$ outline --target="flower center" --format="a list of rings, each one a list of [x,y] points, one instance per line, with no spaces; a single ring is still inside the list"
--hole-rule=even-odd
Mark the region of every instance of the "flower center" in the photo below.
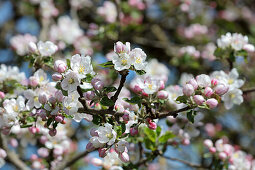
[[[13,106],[13,111],[18,112],[18,108],[19,110],[18,105],[14,105],[16,106]]]
[[[139,64],[142,62],[140,57],[137,57],[135,61],[138,65]]]
[[[79,73],[84,73],[85,69],[85,66],[80,66],[79,69]]]
[[[114,136],[110,133],[109,133],[105,135],[108,139],[110,139]]]
[[[74,84],[74,80],[75,79],[71,78],[68,80],[69,84]]]
[[[233,79],[229,79],[228,82],[228,84],[233,84],[234,82],[234,80]]]
[[[44,81],[44,77],[42,76],[40,76],[39,81],[40,82]]]
[[[236,95],[234,94],[230,94],[230,98],[232,99],[235,98]]]
[[[151,91],[153,86],[152,85],[152,84],[149,84],[148,87]]]

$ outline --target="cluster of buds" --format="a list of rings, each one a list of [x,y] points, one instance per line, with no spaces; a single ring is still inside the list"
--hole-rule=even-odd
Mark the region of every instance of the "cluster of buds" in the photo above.
[[[196,76],[196,79],[192,79],[184,85],[183,90],[183,94],[188,97],[189,97],[193,104],[195,103],[196,105],[200,106],[207,105],[210,109],[215,108],[218,104],[218,97],[224,95],[228,90],[228,86],[224,84],[220,83],[219,84],[217,79],[212,79],[207,75],[203,74]]]

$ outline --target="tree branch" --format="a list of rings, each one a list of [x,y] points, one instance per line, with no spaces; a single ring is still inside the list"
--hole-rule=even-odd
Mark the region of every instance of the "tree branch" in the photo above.
[[[22,170],[28,170],[30,169],[18,156],[14,151],[9,150],[8,145],[6,139],[2,136],[4,135],[0,134],[0,147],[4,149],[5,150],[7,154],[6,161],[9,162],[17,168],[17,169]]]
[[[247,89],[243,90],[243,94],[252,93],[250,92],[255,92],[255,88],[249,88],[251,89]]]
[[[161,156],[167,159],[180,162],[191,167],[197,168],[208,169],[200,165],[194,164],[190,162],[176,158],[171,157],[162,155]]]
[[[74,157],[70,159],[69,159],[70,157],[65,160],[67,161],[65,161],[60,165],[56,168],[54,169],[57,170],[62,170],[66,168],[71,166],[77,162],[77,161],[86,156],[90,153],[94,151],[94,150],[89,152],[87,151],[83,152],[78,154]]]
[[[114,103],[114,105],[110,107],[109,106],[109,110],[113,110],[114,108],[115,102],[116,102],[121,91],[125,83],[126,79],[127,76],[129,72],[127,71],[129,70],[124,70],[120,72],[119,72],[121,76],[121,78],[119,86],[117,90],[114,95],[114,96],[111,97],[111,98]]]

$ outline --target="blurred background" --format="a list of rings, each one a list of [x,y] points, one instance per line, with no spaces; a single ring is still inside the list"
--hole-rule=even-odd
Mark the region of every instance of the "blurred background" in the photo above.
[[[28,42],[32,41],[36,42],[40,40],[44,41],[49,40],[57,44],[59,49],[55,58],[67,58],[77,53],[91,56],[95,64],[106,62],[113,50],[113,44],[119,40],[123,42],[130,42],[133,47],[139,47],[143,49],[149,59],[156,59],[164,64],[169,70],[168,85],[175,84],[181,84],[181,80],[191,74],[195,75],[203,73],[208,74],[215,70],[222,70],[229,71],[229,65],[227,61],[217,59],[213,54],[216,47],[216,40],[223,34],[236,32],[248,36],[250,44],[255,44],[255,3],[251,0],[131,0],[125,1],[79,0],[0,0],[0,63],[12,66],[18,65],[20,70],[28,77],[35,71],[30,68],[26,56],[30,54],[27,49]],[[217,139],[223,136],[228,136],[232,144],[240,146],[244,150],[255,155],[255,135],[254,131],[255,113],[255,102],[253,94],[244,95],[246,101],[240,106],[235,107],[227,111],[222,107],[204,114],[203,122],[204,126],[198,127],[199,133],[193,140],[201,141],[185,147],[181,150],[174,147],[169,147],[167,153],[172,156],[189,160],[193,162],[199,162],[202,151],[200,146],[203,138],[210,137]],[[246,82],[244,88],[255,87],[255,58],[254,54],[245,61],[244,56],[239,56],[234,66],[238,69],[240,75]],[[78,141],[77,146],[79,151],[84,151],[88,140],[88,134],[83,131],[90,125],[84,121],[80,124],[73,122],[71,127],[75,130],[74,139]],[[180,163],[158,159],[148,168],[152,169],[159,166],[163,169],[171,168],[176,169],[188,169],[190,168]],[[29,144],[24,153],[24,160],[29,159],[36,150],[35,146]],[[77,166],[81,169],[99,169],[93,166]],[[7,164],[0,169],[15,169]],[[134,76],[132,72],[128,78],[129,83]],[[162,125],[167,130],[167,125],[163,121]]]

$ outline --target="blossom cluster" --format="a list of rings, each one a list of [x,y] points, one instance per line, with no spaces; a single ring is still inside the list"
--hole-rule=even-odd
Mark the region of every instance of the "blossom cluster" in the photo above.
[[[254,169],[255,165],[255,162],[252,155],[250,155],[241,150],[240,149],[238,146],[234,146],[228,143],[227,141],[223,139],[219,139],[213,144],[212,140],[208,139],[206,139],[205,141],[204,139],[204,144],[209,150],[212,155],[223,161],[228,170],[247,169]]]
[[[254,47],[253,45],[248,43],[248,37],[241,34],[236,33],[230,34],[232,33],[226,33],[226,35],[222,35],[218,40],[217,38],[217,43],[218,47],[219,47],[223,49],[230,48],[236,51],[245,50],[249,52],[254,52]]]

